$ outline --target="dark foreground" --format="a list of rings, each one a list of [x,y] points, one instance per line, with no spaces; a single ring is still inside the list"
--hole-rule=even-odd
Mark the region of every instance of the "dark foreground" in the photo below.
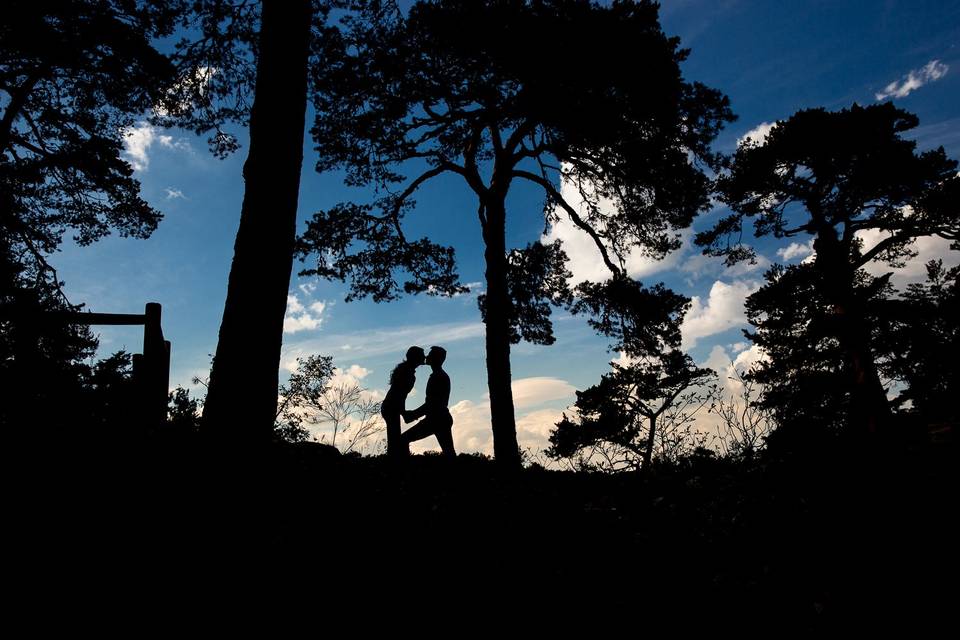
[[[212,451],[190,441],[145,441],[112,448],[60,444],[22,455],[7,451],[10,494],[7,583],[14,585],[11,610],[64,616],[75,624],[129,618],[158,621],[174,615],[218,612],[231,618],[277,610],[366,624],[429,626],[445,617],[465,629],[512,616],[516,628],[543,629],[584,625],[593,629],[757,631],[774,634],[803,630],[932,629],[951,623],[957,612],[956,464],[953,443],[916,447],[896,453],[836,454],[745,464],[700,457],[644,477],[578,474],[530,469],[507,475],[486,459],[461,455],[454,465],[432,456],[417,456],[398,469],[385,460],[336,457],[319,446],[278,446],[259,453]]]

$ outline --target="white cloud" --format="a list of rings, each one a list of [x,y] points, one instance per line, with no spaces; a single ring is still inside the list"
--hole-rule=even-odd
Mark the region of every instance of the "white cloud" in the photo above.
[[[187,199],[182,190],[171,187],[165,187],[166,197],[167,200],[178,199]]]
[[[808,243],[799,243],[795,242],[788,245],[777,250],[777,255],[784,260],[788,261],[798,257],[807,258],[813,254],[814,250],[813,246],[814,240],[812,237]]]
[[[319,286],[314,282],[306,282],[298,285],[298,289],[306,296],[311,296],[317,288]]]
[[[766,269],[772,264],[770,260],[759,253],[753,262],[747,261],[739,262],[729,267],[725,265],[722,258],[704,255],[700,253],[691,253],[683,258],[683,262],[677,266],[680,271],[690,276],[687,280],[688,285],[692,287],[696,280],[709,275],[714,277],[721,275],[731,278],[739,278]]]
[[[301,303],[296,295],[289,294],[287,302],[287,311],[284,319],[283,330],[284,334],[292,334],[302,331],[319,329],[323,321],[323,314],[327,306],[327,302],[313,302],[307,308]]]
[[[478,452],[490,455],[493,453],[489,403],[478,404],[468,400],[462,400],[451,406],[450,411],[453,418],[453,436],[455,449],[462,453]],[[417,453],[427,450],[439,450],[435,438],[429,438],[415,443],[411,447],[411,451]]]
[[[915,90],[931,82],[937,81],[946,75],[949,66],[937,60],[931,60],[923,68],[912,70],[900,80],[889,83],[882,91],[875,94],[876,100],[884,100],[892,97],[897,98],[905,97]]]
[[[682,349],[687,350],[693,347],[700,339],[747,323],[744,307],[745,298],[759,288],[759,283],[755,282],[738,281],[728,284],[718,280],[712,286],[706,303],[698,296],[692,296],[690,307],[681,325],[682,341]]]
[[[450,411],[454,419],[453,428],[454,446],[458,453],[470,453],[477,452],[489,455],[493,455],[493,440],[489,402],[476,403],[469,400],[463,400],[451,406]],[[562,416],[563,410],[555,409],[540,409],[525,413],[519,413],[516,418],[517,438],[521,450],[541,451],[549,446],[549,433]],[[411,444],[411,452],[420,453],[426,451],[440,451],[435,438],[431,437]]]
[[[345,385],[357,385],[363,387],[363,382],[373,371],[357,364],[353,364],[345,369],[338,367],[334,368],[333,375],[330,382],[332,386]],[[362,398],[375,401],[382,401],[386,395],[386,391],[382,389],[370,388],[364,387],[361,396]],[[416,390],[412,389],[407,398],[416,396]]]
[[[359,359],[386,354],[395,354],[402,355],[408,346],[418,344],[426,345],[439,344],[446,346],[459,341],[481,338],[485,335],[485,325],[478,321],[460,323],[446,323],[401,327],[389,330],[380,329],[327,335],[317,338],[284,344],[284,350],[281,360],[281,368],[289,371],[298,357],[314,353],[336,353],[344,350],[347,345],[352,357]]]
[[[145,171],[149,164],[149,158],[147,154],[148,149],[152,146],[155,140],[157,129],[145,122],[141,122],[136,125],[128,129],[124,133],[124,151],[127,160],[135,171]]]
[[[895,288],[901,289],[909,284],[925,281],[927,276],[925,266],[930,260],[942,259],[945,266],[950,267],[960,263],[960,252],[949,249],[951,241],[935,236],[925,236],[914,241],[911,248],[917,252],[917,256],[909,260],[900,268],[892,268],[881,262],[874,261],[866,265],[865,270],[872,275],[877,276],[892,272],[891,282]],[[880,230],[871,229],[857,232],[857,237],[863,241],[865,250],[868,250],[890,234]]]
[[[135,171],[144,172],[148,169],[150,160],[149,151],[156,144],[167,149],[178,150],[190,150],[189,144],[182,140],[176,140],[170,135],[162,134],[160,129],[144,121],[140,121],[135,125],[124,130],[122,134],[124,141],[124,157]]]
[[[345,382],[356,383],[358,384],[373,371],[357,364],[354,364],[345,369],[339,368],[334,368],[334,374],[331,380],[336,383]]]
[[[731,365],[732,360],[722,345],[715,345],[711,350],[706,360],[697,366],[713,369],[722,380],[725,373]]]
[[[557,422],[561,420],[564,411],[557,409],[540,409],[518,417],[516,421],[518,442],[521,450],[529,448],[535,451],[541,451],[549,446],[549,434],[554,428]]]
[[[733,361],[733,365],[736,370],[742,372],[748,371],[758,362],[770,359],[758,344],[752,344],[749,349],[741,351]]]
[[[733,359],[721,345],[714,345],[706,361],[697,366],[709,368],[716,372],[719,382],[728,393],[735,396],[742,392],[743,387],[738,374],[742,374],[748,371],[758,362],[769,359],[768,357],[758,345],[752,344],[749,349],[741,350]]]
[[[572,274],[572,282],[577,283],[587,280],[599,282],[609,279],[612,274],[602,260],[602,256],[593,239],[585,232],[571,222],[563,209],[557,206],[556,213],[559,219],[541,238],[541,243],[548,244],[559,239],[569,259],[567,266]],[[627,256],[626,267],[630,276],[637,278],[663,271],[674,266],[679,260],[680,252],[674,252],[662,260],[652,258],[639,251],[633,251]],[[586,214],[587,208],[577,187],[569,181],[564,181],[561,187],[561,196],[584,217]],[[601,211],[614,211],[614,205],[610,200],[601,199],[599,205]],[[690,236],[690,231],[686,229],[682,234],[686,237]],[[616,263],[616,258],[611,254],[611,259]]]
[[[305,311],[305,309],[299,301],[298,297],[294,295],[288,295],[287,304],[287,312],[290,314],[296,314],[301,313]]]
[[[746,342],[738,342],[733,344],[729,345],[729,347],[733,353],[739,353],[747,349],[751,345]]]
[[[754,144],[763,144],[769,134],[776,125],[776,122],[772,123],[768,122],[763,122],[747,132],[737,140],[738,147],[744,145],[749,140]]]
[[[575,388],[566,381],[553,377],[532,377],[512,380],[512,389],[515,409],[535,406],[549,401],[567,399],[571,401],[575,398]]]

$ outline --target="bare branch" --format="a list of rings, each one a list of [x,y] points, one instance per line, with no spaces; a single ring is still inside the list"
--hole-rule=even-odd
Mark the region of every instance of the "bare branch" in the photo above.
[[[521,170],[513,170],[512,175],[516,177],[527,179],[543,187],[552,200],[563,208],[573,223],[590,235],[600,252],[604,262],[610,271],[616,276],[625,276],[625,270],[615,265],[611,260],[606,247],[602,239],[595,229],[582,219],[575,209],[567,202],[548,180],[529,172]]]

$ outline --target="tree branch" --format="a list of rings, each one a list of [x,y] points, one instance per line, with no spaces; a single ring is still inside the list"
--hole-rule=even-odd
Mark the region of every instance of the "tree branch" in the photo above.
[[[512,154],[514,149],[521,143],[524,137],[533,131],[535,126],[534,123],[528,120],[523,123],[514,130],[508,138],[503,147]]]
[[[854,264],[854,269],[859,269],[868,263],[885,250],[894,245],[900,242],[909,241],[914,238],[912,234],[906,233],[902,235],[893,235],[879,242],[871,249],[863,254]]]
[[[521,170],[513,170],[512,175],[516,177],[523,178],[541,186],[553,200],[563,208],[573,223],[590,235],[600,252],[603,260],[610,271],[617,276],[625,276],[625,270],[615,265],[611,260],[601,237],[593,227],[583,220],[573,207],[568,203],[548,180],[529,172]]]
[[[7,148],[10,142],[11,133],[14,122],[24,107],[28,97],[33,88],[40,79],[43,71],[43,66],[33,71],[20,86],[9,92],[10,100],[0,122],[0,153],[3,153]]]
[[[399,213],[404,201],[408,198],[426,181],[449,170],[450,169],[442,165],[425,172],[408,185],[404,191],[396,197],[392,208],[389,215],[393,222],[395,228],[401,241],[406,243],[404,235],[400,227],[399,220]]]

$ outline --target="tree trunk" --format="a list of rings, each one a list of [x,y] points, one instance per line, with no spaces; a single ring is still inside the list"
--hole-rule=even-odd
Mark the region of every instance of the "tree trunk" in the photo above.
[[[520,460],[515,421],[511,382],[509,317],[510,303],[507,281],[507,265],[505,243],[505,207],[502,199],[486,204],[487,224],[485,235],[486,287],[486,351],[488,380],[495,458],[498,463],[509,468],[520,466]]]
[[[832,307],[836,329],[835,334],[847,360],[851,376],[851,400],[848,421],[848,426],[856,432],[875,433],[882,431],[891,423],[892,415],[869,342],[870,338],[870,328],[863,309],[854,292],[854,274],[849,265],[849,251],[839,242],[835,230],[831,227],[820,231],[815,242],[816,258],[821,293]]]
[[[256,91],[250,119],[250,147],[243,171],[245,190],[222,322],[203,415],[203,427],[210,434],[251,442],[265,442],[270,439],[276,412],[282,330],[292,265],[305,120],[308,48],[311,10],[309,0],[263,0]]]
[[[650,427],[644,454],[643,469],[645,471],[649,471],[652,460],[652,453],[654,445],[656,426],[656,416],[649,416]]]

